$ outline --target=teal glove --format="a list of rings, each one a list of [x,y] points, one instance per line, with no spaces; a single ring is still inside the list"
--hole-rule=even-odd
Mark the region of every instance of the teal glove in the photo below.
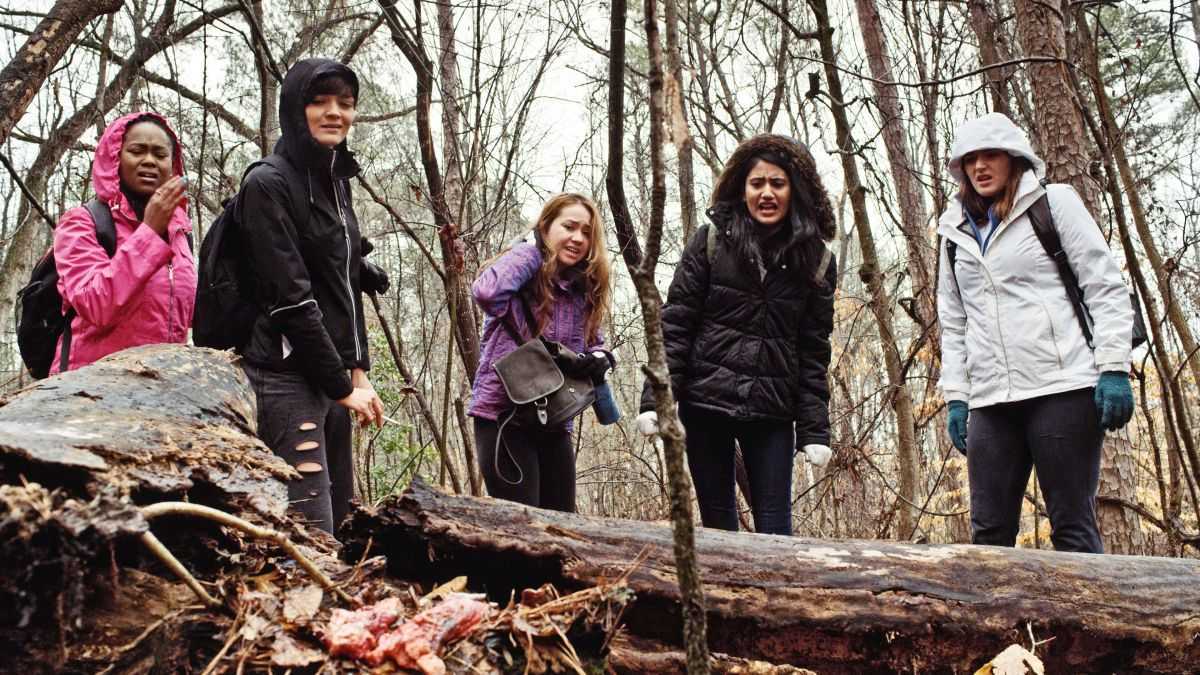
[[[967,435],[968,406],[966,402],[958,400],[952,400],[947,403],[948,412],[947,419],[948,434],[953,444],[962,454],[966,455],[967,451],[966,441]]]
[[[1134,406],[1133,395],[1128,374],[1120,371],[1107,371],[1102,373],[1095,388],[1094,399],[1100,419],[1100,426],[1110,431],[1115,431],[1125,426],[1131,418]]]

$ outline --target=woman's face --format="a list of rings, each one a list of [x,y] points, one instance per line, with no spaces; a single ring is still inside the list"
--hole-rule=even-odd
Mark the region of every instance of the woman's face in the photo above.
[[[306,118],[311,136],[320,145],[331,148],[336,146],[345,140],[356,115],[356,101],[353,95],[317,94],[305,107]]]
[[[750,216],[761,225],[772,227],[779,224],[787,215],[790,203],[791,186],[787,172],[777,165],[760,159],[750,170],[745,181],[744,197]]]
[[[573,266],[587,257],[590,249],[592,232],[591,213],[583,204],[573,203],[563,208],[551,222],[545,235],[545,245],[555,254],[560,265],[567,267]]]
[[[995,149],[985,149],[980,151],[969,153],[964,156],[962,162],[963,170],[977,193],[981,196],[988,199],[994,198],[1004,190],[1010,176],[1012,165],[1012,158],[1006,151]]]
[[[126,128],[120,153],[119,177],[123,185],[137,196],[148,197],[161,185],[171,177],[173,172],[173,150],[172,141],[166,131],[153,122],[140,122]]]

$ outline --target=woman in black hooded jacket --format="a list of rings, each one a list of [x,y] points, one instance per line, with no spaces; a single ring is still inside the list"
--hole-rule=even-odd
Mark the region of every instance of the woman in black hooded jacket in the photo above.
[[[361,293],[386,290],[386,276],[361,258],[370,248],[360,234],[348,182],[360,169],[345,141],[355,115],[359,89],[356,73],[334,60],[315,58],[300,61],[288,71],[282,86],[279,109],[281,136],[272,154],[247,172],[236,206],[259,310],[248,343],[239,350],[258,399],[259,437],[302,476],[289,483],[289,499],[310,523],[331,532],[348,508],[353,486],[349,411],[353,411],[362,423],[382,424],[383,405],[365,374],[370,366]]]
[[[823,240],[833,239],[835,224],[832,209],[810,153],[803,145],[785,136],[762,134],[741,143],[727,162],[716,184],[709,215],[713,224],[699,228],[685,249],[670,287],[662,319],[671,382],[686,431],[687,456],[705,527],[738,530],[734,477],[735,440],[741,446],[750,484],[750,500],[757,533],[791,534],[791,482],[795,450],[800,449],[814,464],[823,465],[830,458],[827,381],[837,267]],[[637,426],[648,436],[658,432],[654,399],[647,382]]]

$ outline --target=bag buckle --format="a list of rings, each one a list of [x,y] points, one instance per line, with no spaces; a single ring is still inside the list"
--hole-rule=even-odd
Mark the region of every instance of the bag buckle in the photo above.
[[[537,411],[537,416],[540,423],[544,426],[548,424],[548,397],[539,400],[534,403]]]

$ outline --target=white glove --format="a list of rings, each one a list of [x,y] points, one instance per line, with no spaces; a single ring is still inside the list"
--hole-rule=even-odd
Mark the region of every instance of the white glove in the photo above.
[[[814,466],[820,468],[826,466],[830,459],[832,454],[832,450],[829,446],[820,444],[808,444],[803,446],[802,450],[806,456],[808,462]]]
[[[636,419],[636,425],[640,433],[647,437],[659,434],[659,429],[657,413],[652,410],[639,414]]]

